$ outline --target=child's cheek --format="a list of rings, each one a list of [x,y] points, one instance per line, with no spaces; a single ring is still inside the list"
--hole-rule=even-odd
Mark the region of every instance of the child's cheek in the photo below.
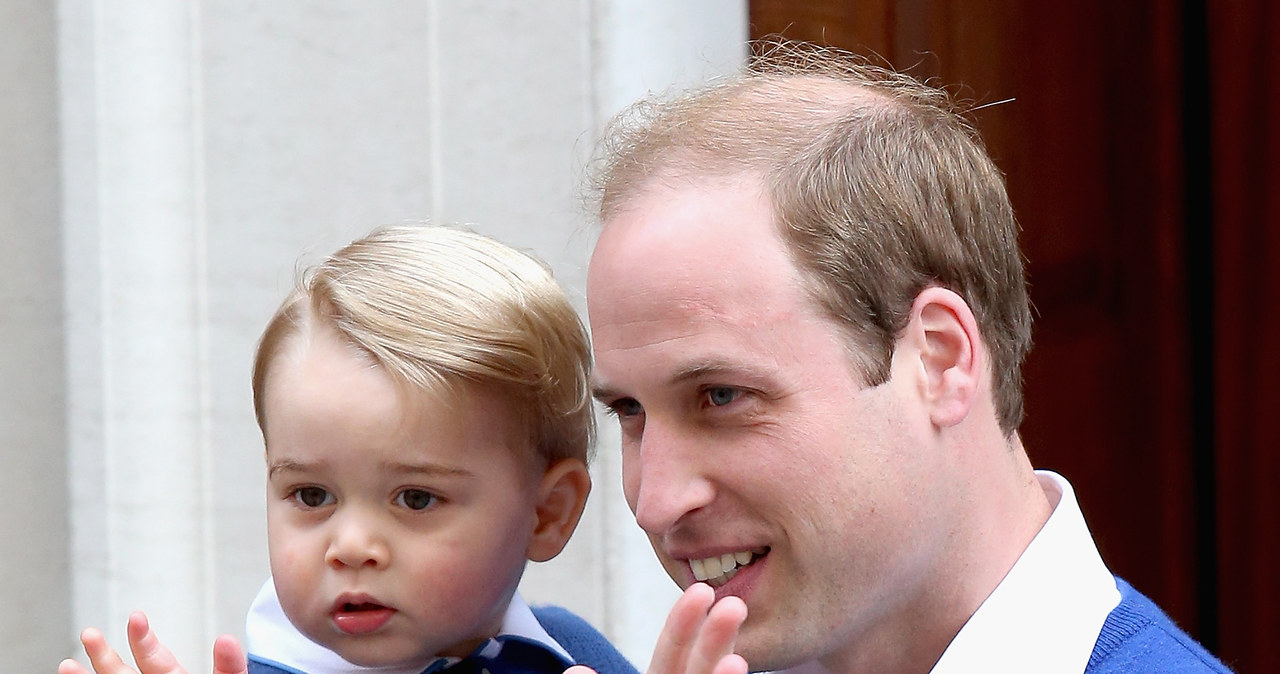
[[[323,551],[315,551],[296,536],[273,536],[269,548],[270,566],[282,603],[291,600],[298,603],[303,599],[297,595],[306,593],[306,588],[316,588],[319,580],[318,572],[324,566]]]

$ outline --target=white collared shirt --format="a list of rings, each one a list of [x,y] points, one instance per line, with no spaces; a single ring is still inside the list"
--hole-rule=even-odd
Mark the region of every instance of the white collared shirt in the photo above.
[[[991,673],[1032,671],[1042,674],[1081,674],[1086,666],[1107,616],[1122,600],[1113,575],[1104,564],[1084,520],[1070,483],[1064,477],[1049,471],[1035,471],[1041,485],[1055,510],[1006,576],[961,629],[932,669],[930,674],[965,674],[978,671]]]
[[[373,668],[359,666],[346,661],[332,651],[312,641],[299,632],[284,614],[272,580],[268,579],[250,607],[246,621],[247,651],[253,656],[313,674],[419,674],[429,665],[430,661],[405,667],[391,667]],[[498,636],[515,636],[544,645],[572,663],[572,656],[544,630],[525,601],[517,593],[513,596],[505,614]]]

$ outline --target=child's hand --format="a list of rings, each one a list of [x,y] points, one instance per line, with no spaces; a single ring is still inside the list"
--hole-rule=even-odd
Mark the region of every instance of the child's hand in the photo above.
[[[81,641],[93,667],[92,673],[72,659],[65,660],[58,666],[58,674],[186,674],[186,671],[150,628],[146,616],[139,611],[129,616],[127,630],[130,648],[138,667],[137,672],[125,664],[117,652],[108,645],[102,632],[92,627],[81,633]],[[247,666],[244,654],[235,638],[224,634],[215,641],[213,652],[214,656],[213,674],[247,674]]]
[[[660,635],[648,670],[648,674],[747,674],[747,663],[742,657],[732,652],[737,634],[747,615],[746,605],[738,598],[729,596],[716,603],[713,590],[705,583],[696,583],[687,589],[674,605]],[[589,674],[594,670],[581,666],[566,669],[565,674]]]

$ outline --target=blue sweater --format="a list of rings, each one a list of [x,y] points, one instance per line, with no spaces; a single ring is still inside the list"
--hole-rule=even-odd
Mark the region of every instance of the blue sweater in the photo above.
[[[550,636],[566,650],[574,659],[576,664],[588,665],[600,674],[639,674],[632,664],[596,630],[582,618],[564,608],[556,606],[540,606],[532,609],[539,622]]]
[[[1121,602],[1108,616],[1086,667],[1085,674],[1230,673],[1229,669],[1181,629],[1153,602],[1122,579],[1116,578],[1116,584],[1121,593]]]
[[[583,619],[564,608],[554,606],[532,607],[533,613],[548,635],[563,647],[572,657],[575,663],[588,665],[600,674],[638,674],[636,669],[602,635]],[[529,650],[538,662],[531,661],[526,665],[522,660],[520,670],[528,665],[530,671],[552,671],[557,673],[564,668],[558,656],[552,657],[540,648]],[[251,656],[248,669],[250,674],[304,674],[266,662],[254,660]]]

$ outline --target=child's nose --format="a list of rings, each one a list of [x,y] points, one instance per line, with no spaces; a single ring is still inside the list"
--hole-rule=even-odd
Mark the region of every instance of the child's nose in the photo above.
[[[344,567],[359,568],[365,567],[382,568],[389,562],[390,550],[383,537],[377,533],[376,523],[356,513],[337,513],[331,520],[335,528],[326,553],[326,564],[335,569]]]

